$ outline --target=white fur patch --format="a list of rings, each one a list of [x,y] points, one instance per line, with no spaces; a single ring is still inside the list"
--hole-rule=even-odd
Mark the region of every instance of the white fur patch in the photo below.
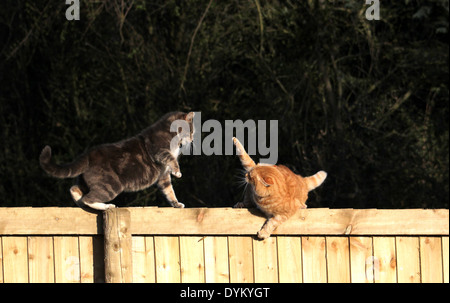
[[[179,146],[174,150],[172,150],[170,151],[173,157],[177,159],[180,153],[180,148]]]
[[[83,194],[79,187],[76,185],[75,185],[71,187],[70,190],[71,195],[74,200],[74,201],[78,201],[82,198]]]
[[[266,163],[258,163],[258,166],[276,166],[274,164]]]
[[[172,172],[172,176],[173,175],[178,178],[181,178],[182,175],[181,172]]]

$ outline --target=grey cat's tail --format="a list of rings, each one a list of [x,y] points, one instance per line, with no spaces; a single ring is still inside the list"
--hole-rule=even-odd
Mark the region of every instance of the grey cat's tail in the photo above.
[[[55,177],[60,178],[72,178],[77,176],[83,173],[88,167],[89,161],[88,163],[88,158],[85,154],[81,156],[71,163],[62,165],[55,164],[51,162],[51,146],[45,146],[40,155],[39,159],[41,167],[49,174]]]

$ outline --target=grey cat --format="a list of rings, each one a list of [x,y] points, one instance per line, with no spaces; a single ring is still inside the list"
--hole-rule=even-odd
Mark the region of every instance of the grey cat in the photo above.
[[[71,186],[70,191],[73,199],[81,208],[85,205],[98,210],[105,210],[116,206],[112,204],[104,204],[114,199],[121,192],[139,191],[156,183],[159,188],[173,207],[181,208],[185,206],[177,200],[171,182],[171,174],[178,178],[182,177],[177,159],[181,148],[192,143],[194,131],[193,124],[194,112],[187,113],[179,112],[172,112],[165,115],[152,125],[137,135],[116,143],[98,145],[77,157],[72,163],[60,165],[51,162],[51,149],[48,145],[44,147],[39,158],[41,167],[49,174],[58,178],[73,178],[78,176],[78,185]],[[175,132],[171,132],[171,126],[174,121],[186,121],[190,131],[186,131],[177,126]]]

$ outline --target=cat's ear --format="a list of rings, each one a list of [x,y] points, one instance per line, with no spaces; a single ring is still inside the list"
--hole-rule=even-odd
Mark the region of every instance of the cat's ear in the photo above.
[[[274,183],[273,178],[269,177],[265,177],[267,178],[263,178],[266,183],[270,185],[273,185]]]
[[[259,177],[258,179],[265,187],[269,187],[274,184],[273,181],[274,180],[270,177],[268,177],[262,178],[264,177]]]
[[[186,115],[185,120],[188,122],[192,122],[195,114],[194,112],[190,112]]]

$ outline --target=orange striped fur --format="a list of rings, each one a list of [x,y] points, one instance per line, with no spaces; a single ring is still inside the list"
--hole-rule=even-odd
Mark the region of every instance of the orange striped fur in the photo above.
[[[254,204],[265,213],[268,219],[257,234],[258,238],[263,239],[268,238],[276,228],[294,214],[299,209],[306,208],[306,201],[308,197],[308,192],[321,185],[324,181],[327,175],[325,171],[320,171],[314,175],[309,177],[303,177],[294,173],[284,165],[255,164],[237,138],[233,138],[240,161],[246,172],[245,177],[247,185],[244,195],[244,201],[237,203],[234,207],[239,208],[252,206]]]

